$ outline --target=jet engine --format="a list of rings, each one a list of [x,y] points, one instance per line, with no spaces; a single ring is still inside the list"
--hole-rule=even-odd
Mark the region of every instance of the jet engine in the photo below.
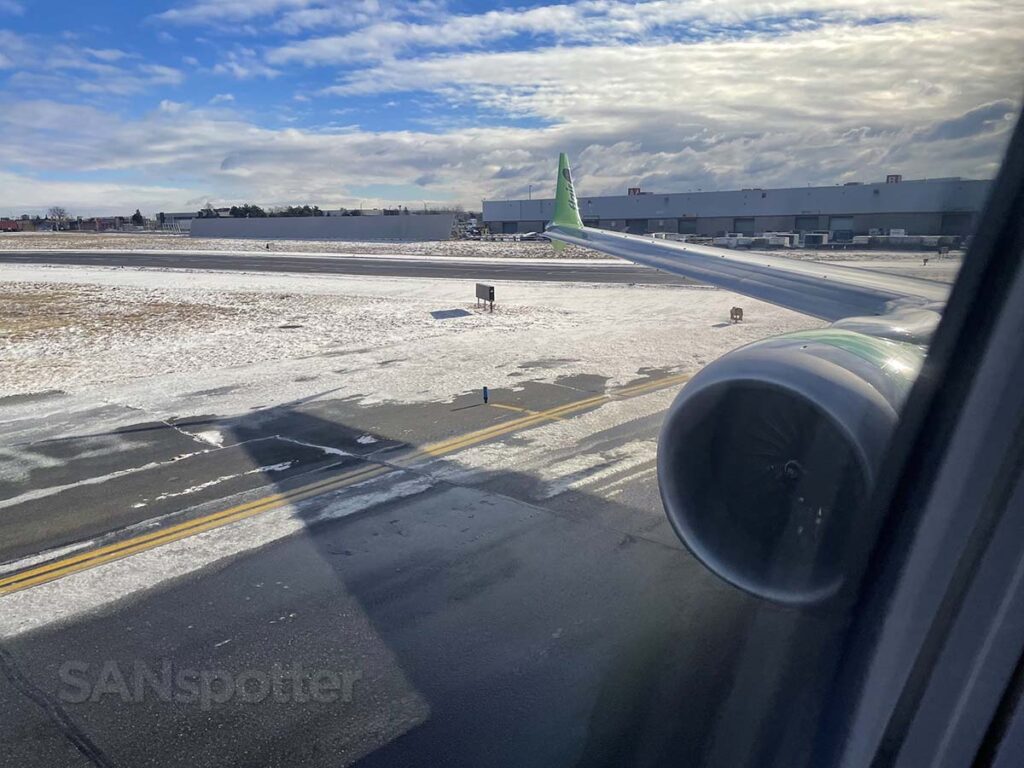
[[[661,495],[670,523],[685,545],[717,575],[754,595],[793,605],[821,604],[839,592],[866,531],[874,530],[867,503],[904,400],[919,370],[925,353],[922,347],[835,328],[789,334],[760,341],[733,351],[707,366],[687,384],[672,404],[659,439],[658,472]]]

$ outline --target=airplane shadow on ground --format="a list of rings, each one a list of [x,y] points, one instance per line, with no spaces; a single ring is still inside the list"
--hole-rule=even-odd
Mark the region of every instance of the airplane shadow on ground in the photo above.
[[[814,720],[837,653],[835,621],[772,606],[747,597],[713,577],[684,549],[619,530],[623,521],[638,514],[618,503],[573,489],[559,496],[557,507],[538,505],[540,480],[512,469],[476,471],[468,481],[435,480],[430,490],[404,500],[376,505],[341,520],[321,520],[315,501],[299,505],[295,514],[308,521],[310,548],[358,604],[429,711],[429,717],[359,760],[359,767],[434,764],[465,765],[767,765],[809,753]],[[344,449],[367,430],[334,421],[330,405],[292,406],[277,414],[293,437]],[[383,434],[369,433],[378,449],[367,459],[384,462],[409,447]],[[459,460],[443,458],[405,474],[443,477]],[[265,441],[247,443],[256,467],[265,464]],[[252,437],[243,422],[230,428],[237,440]],[[373,703],[386,718],[388,701]]]

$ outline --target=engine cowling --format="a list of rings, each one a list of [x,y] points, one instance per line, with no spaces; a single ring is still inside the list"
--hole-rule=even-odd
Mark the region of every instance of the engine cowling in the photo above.
[[[874,527],[867,517],[868,499],[903,402],[924,360],[924,348],[844,330],[824,329],[774,337],[737,349],[710,364],[690,381],[673,402],[661,432],[658,455],[659,486],[667,515],[681,541],[716,574],[752,594],[796,606],[822,603],[839,592],[858,549],[859,534]]]

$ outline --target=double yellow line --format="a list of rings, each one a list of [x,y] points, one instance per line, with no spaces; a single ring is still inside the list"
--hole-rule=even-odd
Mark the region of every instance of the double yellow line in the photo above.
[[[440,457],[507,434],[537,426],[543,422],[562,418],[616,399],[634,397],[685,382],[690,374],[680,374],[660,378],[607,393],[586,398],[424,446],[396,456],[390,464],[377,464],[348,471],[336,476],[190,520],[152,532],[30,568],[0,579],[0,596],[49,582],[88,569],[236,522],[282,506],[358,484],[415,464],[420,461]]]

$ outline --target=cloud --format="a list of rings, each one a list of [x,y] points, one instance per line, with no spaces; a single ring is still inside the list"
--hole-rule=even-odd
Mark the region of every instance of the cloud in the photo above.
[[[209,103],[213,105],[219,104],[230,103],[235,101],[234,95],[230,93],[220,93],[212,97]]]
[[[0,30],[0,66],[18,71],[11,78],[22,86],[55,87],[62,91],[74,91],[82,94],[123,96],[142,93],[155,86],[178,85],[184,81],[183,73],[173,67],[142,62],[137,54],[114,48],[99,49],[79,46],[73,43],[63,42],[55,44],[37,36],[20,36],[8,31]]]
[[[213,67],[213,73],[218,74],[225,74],[241,80],[251,79],[259,77],[272,78],[279,76],[280,71],[264,63],[253,49],[240,46],[228,52],[223,59]]]
[[[399,18],[420,18],[442,14],[446,4],[443,0],[198,0],[157,14],[151,18],[162,23],[168,22],[181,25],[213,26],[222,30],[229,30],[239,23],[249,24],[249,33],[257,33],[260,29],[253,23],[264,23],[276,32],[293,35],[309,30],[316,30],[360,27],[376,21]]]
[[[24,60],[31,54],[31,47],[27,40],[11,31],[0,29],[0,52],[6,67],[12,67]]]
[[[22,16],[24,13],[24,6],[20,3],[13,0],[0,0],[0,14],[5,14],[15,16]]]
[[[198,2],[165,11],[156,15],[156,19],[168,22],[191,25],[212,22],[235,22],[244,21],[272,14],[284,9],[302,8],[310,4],[310,0],[198,0]]]
[[[58,205],[67,209],[71,215],[125,215],[138,208],[148,213],[173,210],[173,204],[182,202],[191,192],[181,188],[161,186],[141,186],[112,182],[66,181],[41,180],[30,176],[0,170],[0,212],[8,216],[37,213],[42,214],[51,206]]]
[[[954,118],[937,122],[934,126],[919,135],[923,141],[963,139],[995,131],[1005,130],[1017,111],[1017,105],[1009,99],[1003,99],[982,105]]]
[[[493,11],[478,15],[449,16],[439,23],[411,23],[392,21],[373,23],[347,34],[315,38],[290,43],[267,52],[267,60],[275,64],[299,62],[308,66],[345,62],[354,60],[387,58],[401,51],[416,48],[441,49],[456,47],[470,47],[520,34],[548,34],[579,22],[581,17],[572,7],[561,5],[514,11]]]
[[[900,17],[892,16],[891,6],[879,0],[849,0],[839,5],[833,0],[778,0],[771,4],[741,0],[713,4],[694,2],[603,0],[584,0],[526,8],[497,9],[478,14],[386,14],[374,17],[349,32],[292,41],[268,51],[267,60],[276,65],[298,62],[310,67],[370,59],[388,59],[410,51],[462,49],[487,46],[524,38],[564,45],[596,45],[622,42],[654,44],[683,40],[695,41],[814,29],[839,22],[873,24],[887,19],[909,17],[915,11],[906,9]],[[312,29],[343,25],[336,8],[311,7],[282,16],[276,27],[290,34]]]
[[[844,20],[807,34],[797,31],[732,39],[628,45],[548,46],[531,50],[462,52],[414,59],[394,59],[353,71],[324,93],[345,97],[427,90],[441,95],[457,108],[474,109],[483,114],[538,120],[584,156],[592,192],[618,191],[632,181],[664,185],[718,187],[841,181],[884,176],[889,162],[906,175],[990,175],[1011,124],[1003,116],[1016,109],[1022,77],[1004,63],[1020,57],[1024,16],[1021,7],[1005,8],[997,19],[969,5],[951,6],[947,14],[865,24]],[[982,142],[988,159],[946,156],[914,146],[930,132]],[[984,137],[969,133],[978,121],[986,128]],[[621,159],[613,163],[598,160],[598,151]],[[523,183],[533,171],[522,167],[518,180]]]
[[[95,58],[105,62],[115,62],[123,59],[132,57],[133,55],[119,49],[101,49],[85,48],[84,52]]]

